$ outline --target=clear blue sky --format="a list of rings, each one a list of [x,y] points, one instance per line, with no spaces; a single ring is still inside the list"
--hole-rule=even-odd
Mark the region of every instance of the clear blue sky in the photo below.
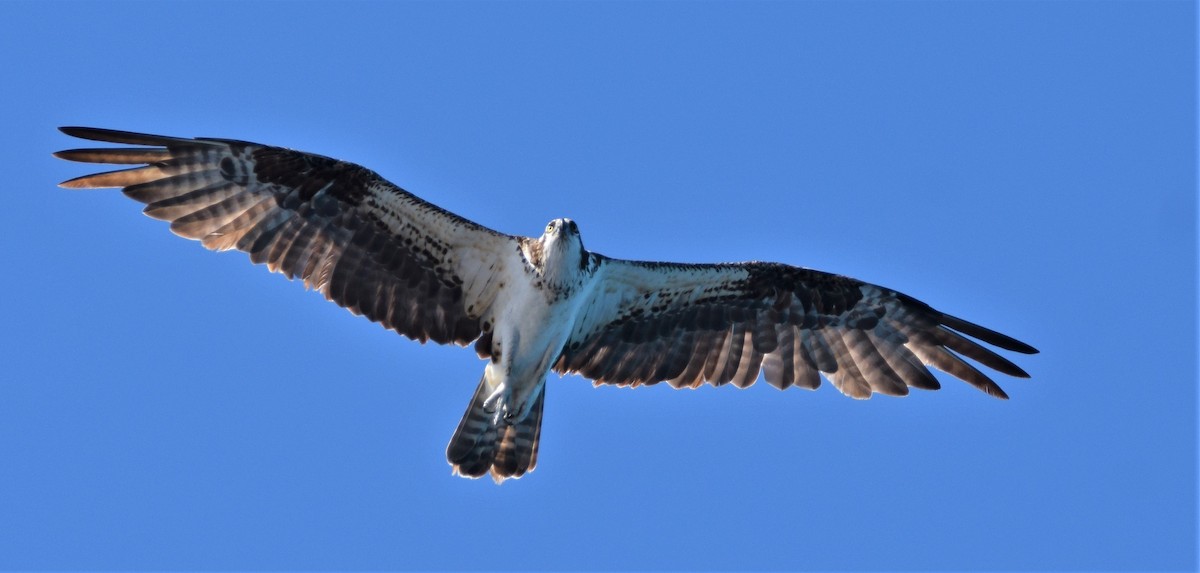
[[[1190,569],[1197,566],[1196,9],[1192,2],[1024,2],[516,3],[0,3],[6,205],[0,212],[5,269],[3,376],[0,386],[0,568],[307,569]],[[235,253],[215,254],[174,236],[115,191],[61,191],[54,184],[88,170],[50,157],[75,143],[54,128],[81,125],[276,143],[361,163],[436,204],[504,232],[535,235],[555,216],[578,220],[587,247],[611,256],[675,261],[772,260],[832,271],[883,284],[1033,344],[1042,355],[1014,357],[1034,378],[996,378],[1013,399],[998,401],[947,377],[942,391],[854,402],[825,383],[820,390],[597,388],[576,377],[550,380],[538,470],[504,486],[452,477],[443,452],[484,366],[469,349],[421,346],[357,318]]]

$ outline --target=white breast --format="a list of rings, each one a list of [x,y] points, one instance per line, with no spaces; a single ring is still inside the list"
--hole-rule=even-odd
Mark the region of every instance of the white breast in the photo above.
[[[493,317],[493,354],[499,354],[486,368],[485,375],[492,393],[488,401],[498,406],[498,413],[517,412],[516,419],[522,419],[532,405],[532,398],[545,382],[546,375],[570,334],[582,301],[589,297],[593,281],[587,279],[567,296],[560,298],[547,296],[546,290],[536,286],[538,276],[518,271],[520,276],[509,276],[494,306],[496,313]]]

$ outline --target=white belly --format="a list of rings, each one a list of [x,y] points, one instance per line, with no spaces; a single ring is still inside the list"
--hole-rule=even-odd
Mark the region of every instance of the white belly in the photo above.
[[[492,348],[494,353],[499,352],[499,358],[488,364],[485,373],[491,393],[487,401],[490,410],[494,407],[498,417],[505,417],[515,422],[524,418],[534,402],[533,398],[545,382],[547,373],[560,353],[571,332],[580,301],[585,298],[589,289],[585,287],[576,290],[571,296],[551,302],[543,290],[535,288],[512,288],[507,301],[498,301],[498,314],[494,316]]]

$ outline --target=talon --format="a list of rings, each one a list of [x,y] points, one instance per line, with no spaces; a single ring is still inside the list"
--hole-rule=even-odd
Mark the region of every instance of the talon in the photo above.
[[[498,408],[498,404],[504,392],[504,387],[500,386],[494,391],[484,400],[483,405],[486,412],[497,412]]]

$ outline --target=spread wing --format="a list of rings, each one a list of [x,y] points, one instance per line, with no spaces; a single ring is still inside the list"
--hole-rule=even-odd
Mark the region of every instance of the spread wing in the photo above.
[[[750,386],[762,371],[768,383],[782,390],[793,385],[815,390],[823,372],[843,394],[864,400],[874,392],[904,396],[910,387],[933,389],[941,387],[925,365],[945,371],[996,397],[1008,398],[990,378],[960,358],[965,356],[1007,375],[1029,377],[1020,367],[967,337],[1017,352],[1036,353],[1035,348],[1002,334],[940,312],[915,299],[895,291],[842,276],[774,263],[695,265],[625,261],[600,257],[599,279],[589,299],[583,303],[574,328],[554,369],[560,372],[574,372],[595,380],[597,384],[638,385],[666,381],[674,387],[697,387],[702,384]]]
[[[146,215],[171,222],[171,231],[214,250],[237,249],[249,253],[250,259],[322,293],[326,298],[389,329],[421,341],[466,344],[479,337],[503,273],[522,265],[516,237],[500,234],[427,203],[360,166],[317,155],[241,141],[203,138],[187,139],[71,126],[62,132],[83,139],[151,147],[78,149],[56,152],[57,157],[78,162],[138,165],[134,167],[71,179],[60,186],[71,188],[123,188],[124,195],[145,204]]]

